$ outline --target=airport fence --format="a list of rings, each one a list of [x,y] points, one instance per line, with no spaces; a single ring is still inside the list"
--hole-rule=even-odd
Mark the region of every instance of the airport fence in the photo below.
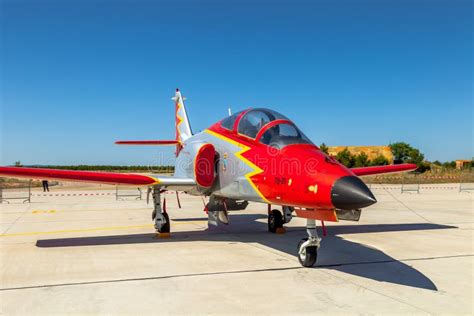
[[[29,181],[27,185],[25,186],[18,187],[12,188],[7,188],[0,186],[0,203],[10,203],[10,200],[20,200],[24,202],[22,203],[31,203],[31,191],[32,181]]]
[[[474,191],[474,184],[471,180],[473,174],[473,168],[469,169],[469,172],[463,172],[460,176],[459,192],[467,192]]]
[[[401,189],[401,193],[412,192],[416,192],[418,195],[420,192],[420,181],[418,180],[419,174],[420,173],[404,173],[402,179]]]
[[[389,175],[381,175],[369,177],[363,177],[364,182],[365,181],[369,188],[375,188],[374,185],[390,185],[385,189],[396,189],[401,191],[401,193],[411,193],[409,192],[420,194],[423,190],[442,189],[456,190],[460,192],[469,192],[474,191],[474,174],[473,169],[466,169],[462,170],[457,170],[448,174],[442,173],[408,173]]]
[[[137,188],[125,187],[116,186],[116,191],[115,196],[116,194],[116,200],[124,200],[128,198],[133,198],[136,200],[142,200],[142,190],[141,188]]]

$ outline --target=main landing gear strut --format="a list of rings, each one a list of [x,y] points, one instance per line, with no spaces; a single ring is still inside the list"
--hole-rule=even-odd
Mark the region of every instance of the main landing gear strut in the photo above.
[[[161,196],[162,190],[158,187],[153,187],[153,192],[152,192],[154,208],[152,215],[152,219],[154,220],[154,225],[157,232],[161,234],[170,234],[170,222],[168,214],[166,212],[166,202],[165,200],[162,207],[161,203]]]
[[[268,208],[268,230],[273,233],[284,232],[283,224],[288,223],[291,221],[292,217],[292,213],[294,209],[292,207],[284,206],[282,208],[282,212],[276,209],[271,210],[271,206],[269,203]]]

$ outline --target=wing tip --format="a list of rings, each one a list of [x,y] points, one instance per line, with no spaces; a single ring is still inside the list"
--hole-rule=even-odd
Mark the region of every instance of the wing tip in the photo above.
[[[393,165],[396,166],[403,166],[408,172],[408,170],[412,171],[418,169],[418,165],[411,163],[405,163],[407,164]]]

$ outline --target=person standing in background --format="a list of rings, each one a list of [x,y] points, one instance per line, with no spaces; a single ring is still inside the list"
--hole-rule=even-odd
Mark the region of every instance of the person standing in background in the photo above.
[[[49,184],[47,180],[43,180],[42,182],[43,188],[43,192],[47,192],[45,191],[49,192]]]

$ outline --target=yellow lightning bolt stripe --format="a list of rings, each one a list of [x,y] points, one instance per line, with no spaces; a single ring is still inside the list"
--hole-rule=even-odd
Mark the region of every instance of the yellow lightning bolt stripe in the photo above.
[[[161,181],[158,179],[154,177],[150,176],[147,177],[152,178],[150,179],[154,180],[154,183],[150,184],[151,185],[155,185],[160,184]]]
[[[254,170],[250,172],[246,174],[245,173],[245,177],[249,183],[258,194],[265,202],[270,204],[270,201],[268,201],[251,179],[252,176],[259,174],[263,172],[263,170],[246,158],[242,156],[245,152],[251,149],[251,148],[243,144],[229,138],[213,131],[206,128],[205,132],[211,135],[229,143],[242,149],[234,153],[234,155],[248,166]]]
[[[134,173],[136,175],[144,176],[148,178],[152,181],[153,181],[153,183],[147,184],[146,184],[147,186],[160,184],[161,182],[162,181],[157,178],[146,174],[142,174]]]
[[[178,141],[181,142],[180,132],[179,127],[182,123],[183,122],[183,118],[179,115],[179,112],[182,106],[181,104],[182,100],[180,99],[178,99],[176,103],[177,107],[176,112],[176,116],[177,120],[178,120],[176,124],[176,128],[178,133]]]

